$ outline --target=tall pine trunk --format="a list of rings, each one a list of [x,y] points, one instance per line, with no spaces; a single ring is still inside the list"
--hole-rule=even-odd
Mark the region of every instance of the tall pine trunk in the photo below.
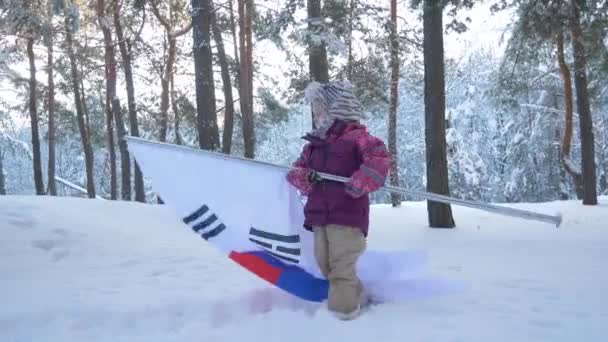
[[[215,93],[212,64],[212,58],[210,32],[210,24],[209,15],[211,8],[211,0],[192,0],[193,45],[195,72],[196,104],[197,104],[197,125],[199,144],[200,148],[210,150],[217,150],[220,146],[215,101]]]
[[[159,138],[162,143],[167,141],[168,124],[169,94],[169,90],[171,74],[173,71],[173,67],[175,59],[176,53],[176,39],[170,35],[170,32],[168,32],[169,37],[168,41],[169,44],[167,60],[165,65],[165,69],[161,81],[161,105],[160,110],[161,120],[160,127],[161,129]]]
[[[350,0],[349,9],[349,16],[348,20],[349,26],[349,32],[347,38],[347,63],[346,72],[348,80],[352,80],[353,66],[354,59],[353,56],[353,43],[352,45],[353,37],[354,23],[354,19],[356,4],[356,0]],[[391,13],[391,23],[392,21],[392,12]],[[391,7],[392,5],[392,0],[391,1]],[[391,11],[393,11],[392,6]]]
[[[171,74],[170,83],[171,102],[174,115],[175,143],[178,145],[183,145],[183,139],[180,132],[181,115],[179,112],[176,101],[176,94],[174,86],[174,73]]]
[[[442,13],[443,9],[441,0],[425,0],[423,18],[424,41],[423,46],[424,53],[425,79],[425,143],[426,147],[427,191],[438,194],[449,195],[448,173],[446,143],[445,103],[444,55]],[[430,227],[445,228],[451,228],[455,226],[450,205],[429,201],[427,206],[429,223]]]
[[[255,154],[255,138],[253,112],[253,85],[252,81],[253,75],[253,68],[252,53],[253,49],[252,42],[252,28],[253,6],[253,0],[238,0],[239,10],[239,24],[240,28],[239,33],[240,59],[239,82],[240,99],[242,118],[242,123],[244,143],[244,156],[247,158],[254,158]]]
[[[77,115],[77,119],[85,158],[85,162],[87,181],[87,194],[89,198],[95,198],[95,188],[93,168],[93,153],[90,142],[89,134],[89,130],[85,121],[85,115],[80,90],[80,77],[77,66],[76,57],[74,51],[74,46],[72,32],[72,15],[70,6],[66,3],[64,10],[64,18],[66,46],[68,55],[70,61],[71,79]]]
[[[131,166],[130,168],[131,161],[126,139],[127,134],[119,99],[115,96],[112,102],[113,108],[119,109],[115,113],[117,132],[119,140],[118,144],[121,158],[121,195],[123,200],[131,201],[132,197],[131,184]]]
[[[223,39],[214,10],[211,14],[211,22],[214,38],[216,44],[218,59],[220,64],[224,95],[225,102],[224,119],[224,129],[222,139],[222,153],[231,154],[234,120],[234,103],[232,89],[232,84],[230,76],[230,71],[225,49]]]
[[[6,195],[6,188],[5,177],[4,173],[3,160],[4,154],[2,150],[2,146],[0,144],[0,195]]]
[[[310,78],[315,81],[323,82],[327,82],[329,79],[328,62],[326,49],[324,41],[318,44],[312,38],[309,43],[309,64]],[[311,34],[317,34],[321,33],[322,27],[322,19],[321,0],[307,0],[308,21],[308,28]]]
[[[139,137],[138,123],[135,98],[135,91],[133,77],[131,52],[128,40],[125,39],[120,18],[120,8],[115,5],[114,12],[114,23],[116,30],[116,34],[120,51],[122,58],[122,62],[126,83],[128,108],[129,118],[130,134],[135,137]],[[134,178],[135,200],[139,202],[145,202],[145,192],[144,188],[143,175],[137,161],[134,162]]]
[[[35,57],[33,48],[34,44],[34,38],[27,38],[27,52],[29,63],[29,70],[30,74],[29,83],[29,110],[31,125],[33,164],[33,171],[36,194],[39,195],[44,195],[45,193],[42,172],[42,168],[39,131],[39,122],[37,110],[37,83],[36,74]]]
[[[160,114],[161,118],[160,125],[160,142],[166,142],[167,138],[169,118],[168,114],[170,102],[170,87],[172,83],[174,68],[177,52],[177,38],[182,35],[186,34],[192,26],[192,22],[184,28],[177,31],[173,31],[172,10],[172,3],[170,0],[169,5],[169,18],[168,20],[163,17],[153,1],[152,4],[153,13],[164,28],[166,32],[168,41],[168,51],[166,59],[165,68],[161,77],[161,95]]]
[[[47,97],[48,115],[48,156],[47,173],[48,191],[50,195],[55,196],[57,195],[57,191],[55,178],[56,170],[56,139],[55,116],[55,90],[53,70],[54,66],[53,47],[53,31],[50,27],[46,35],[47,53],[47,57],[48,93]],[[53,8],[53,1],[48,1],[47,14],[47,18],[52,28]]]
[[[110,160],[111,186],[111,199],[115,201],[118,197],[117,190],[117,181],[116,160],[114,136],[114,128],[113,130],[114,121],[119,114],[120,110],[116,96],[116,68],[114,54],[114,48],[109,19],[105,15],[105,0],[97,0],[97,5],[96,10],[98,22],[102,31],[104,39],[106,88],[106,119],[108,145]]]
[[[256,140],[254,128],[255,128],[254,119],[253,86],[253,76],[254,72],[253,61],[253,27],[254,5],[254,0],[246,0],[247,4],[246,26],[247,56],[247,72],[248,70],[247,79],[248,84],[247,89],[248,90],[247,97],[249,103],[248,107],[249,111],[243,119],[246,124],[244,137],[246,137],[245,142],[245,157],[253,159],[255,156],[255,146]]]
[[[317,40],[311,38],[309,41],[308,51],[309,55],[309,72],[311,80],[321,82],[329,82],[329,74],[326,48],[324,42],[316,43]],[[309,34],[316,35],[320,34],[322,29],[322,21],[321,0],[307,0],[308,26]],[[311,109],[311,120],[313,129],[316,128],[315,122]]]
[[[586,71],[586,55],[582,30],[580,22],[580,9],[577,1],[571,0],[571,7],[570,26],[572,34],[572,44],[574,55],[574,78],[575,84],[580,127],[580,136],[582,148],[583,203],[586,205],[597,205],[596,171],[594,145],[593,123],[589,100]]]
[[[114,139],[113,116],[113,112],[111,106],[109,93],[106,94],[105,106],[106,118],[106,132],[107,144],[108,152],[110,160],[110,200],[117,200],[118,196],[117,189],[118,191],[117,179],[116,156]],[[108,77],[108,72],[106,67],[105,76],[106,74],[106,84]],[[107,92],[107,85],[106,87],[106,92]]]
[[[570,156],[571,154],[571,144],[573,133],[573,97],[571,73],[565,59],[564,44],[564,35],[562,31],[560,31],[557,36],[556,42],[557,48],[557,55],[558,63],[562,77],[564,86],[565,118],[565,125],[561,151],[561,160],[565,169],[572,178],[573,179],[578,199],[583,199],[583,187],[582,176],[573,164]]]
[[[231,34],[233,39],[234,55],[236,65],[240,67],[239,48],[239,44],[237,39],[236,26],[236,22],[234,14],[233,0],[229,0],[230,23]],[[239,67],[236,70],[236,77],[237,89],[240,89],[240,86],[238,85],[239,79]]]
[[[399,69],[400,65],[399,56],[399,45],[397,27],[397,0],[391,0],[391,25],[390,29],[391,53],[391,86],[390,91],[391,97],[389,117],[389,125],[388,140],[389,150],[392,159],[390,181],[392,186],[399,186],[398,156],[396,131],[397,123],[398,94],[399,84]],[[401,202],[401,196],[395,193],[391,193],[391,202],[393,207],[399,206]]]

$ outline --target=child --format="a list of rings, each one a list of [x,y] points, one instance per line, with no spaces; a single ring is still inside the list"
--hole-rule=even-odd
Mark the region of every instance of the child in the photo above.
[[[288,181],[308,197],[305,209],[305,228],[314,232],[315,257],[322,273],[329,281],[328,309],[340,319],[351,319],[357,316],[362,305],[367,301],[363,287],[356,273],[356,261],[365,249],[369,222],[369,193],[378,189],[382,186],[389,172],[391,160],[384,143],[379,139],[369,134],[365,126],[358,122],[362,119],[361,105],[352,92],[350,82],[345,81],[326,84],[312,82],[305,91],[305,98],[311,102],[316,129],[303,138],[309,142],[287,177]],[[350,178],[348,183],[334,182],[320,179],[316,172],[327,173]]]

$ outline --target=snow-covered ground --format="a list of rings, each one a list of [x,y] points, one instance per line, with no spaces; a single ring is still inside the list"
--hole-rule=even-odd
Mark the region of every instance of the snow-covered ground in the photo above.
[[[203,241],[196,238],[166,207],[140,204],[64,198],[0,197],[0,341],[276,341],[608,341],[608,197],[595,207],[584,207],[575,201],[517,206],[552,214],[559,210],[564,214],[564,226],[558,230],[550,225],[502,217],[478,211],[454,207],[458,228],[453,230],[434,230],[426,227],[425,203],[405,203],[399,210],[380,205],[373,209],[369,248],[391,250],[425,250],[429,255],[433,274],[465,284],[465,289],[460,292],[379,305],[354,322],[337,321],[323,310],[287,296],[239,267]]]

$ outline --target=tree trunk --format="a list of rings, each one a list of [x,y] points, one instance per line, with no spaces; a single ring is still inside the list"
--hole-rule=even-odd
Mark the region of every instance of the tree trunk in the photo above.
[[[121,199],[131,201],[131,185],[130,158],[125,138],[126,134],[120,101],[116,93],[117,83],[117,72],[114,41],[112,36],[111,23],[105,12],[105,0],[98,0],[97,5],[97,11],[98,19],[104,38],[105,61],[106,67],[106,86],[108,105],[112,112],[108,114],[108,126],[109,145],[111,149],[111,158],[112,176],[116,178],[116,162],[114,151],[112,123],[112,119],[115,120],[121,164]],[[115,191],[117,183],[117,179],[112,182],[112,190]],[[111,199],[116,199],[117,195]],[[116,3],[112,4],[116,7]]]
[[[4,157],[4,152],[2,152],[2,145],[0,145],[0,195],[6,195],[6,180],[4,177],[4,165],[2,164]]]
[[[175,120],[174,124],[175,130],[175,143],[178,145],[183,145],[183,140],[180,131],[181,116],[178,109],[176,101],[176,93],[174,87],[174,75],[172,72],[170,79],[170,84],[171,102]]]
[[[221,74],[225,101],[224,128],[222,142],[222,153],[231,154],[234,120],[234,103],[232,91],[232,84],[230,76],[230,72],[222,36],[220,29],[217,23],[215,12],[211,12],[211,22],[214,38],[216,44],[218,57],[221,69]]]
[[[164,72],[161,81],[161,105],[160,109],[161,121],[160,142],[167,142],[168,121],[169,93],[170,78],[173,71],[173,67],[175,59],[176,51],[176,39],[171,36],[170,32],[167,32],[168,36],[169,44],[168,54]]]
[[[165,29],[169,46],[164,70],[161,76],[161,120],[160,124],[161,128],[160,135],[160,142],[167,142],[167,137],[169,117],[168,113],[171,95],[169,88],[173,86],[173,77],[175,60],[176,60],[177,49],[176,45],[178,37],[188,32],[192,26],[192,24],[187,25],[187,27],[174,32],[173,15],[173,4],[170,0],[169,5],[169,19],[164,18],[158,9],[155,2],[152,2],[153,13],[161,24]]]
[[[107,138],[108,150],[110,161],[110,200],[118,200],[117,187],[118,189],[117,182],[116,158],[114,138],[113,119],[113,112],[111,108],[110,98],[109,94],[106,94],[106,102],[105,106],[106,118],[106,130]],[[108,73],[106,69],[106,81],[108,77]],[[107,85],[106,90],[107,92]]]
[[[85,120],[85,124],[88,136],[91,137],[91,128],[89,112],[87,102],[87,97],[84,85],[83,77],[80,77],[80,91],[84,114]],[[83,69],[84,68],[81,68],[80,73],[80,75],[84,75],[85,73]]]
[[[243,116],[244,126],[245,157],[253,159],[255,156],[255,144],[254,119],[253,96],[253,27],[254,5],[254,0],[246,0],[246,34],[247,54],[246,59],[248,75],[247,76],[247,88],[248,112]]]
[[[329,74],[326,48],[324,41],[318,44],[313,39],[309,39],[309,72],[311,80],[321,82],[329,82]],[[317,35],[321,33],[322,27],[321,0],[307,0],[308,22],[308,26],[309,34]],[[316,128],[315,122],[311,109],[311,115],[312,129]]]
[[[239,48],[239,44],[237,40],[236,27],[236,22],[234,14],[233,4],[233,0],[229,0],[230,22],[232,38],[233,38],[234,56],[236,65],[240,67]],[[240,90],[239,80],[240,82],[240,72],[239,68],[236,68],[236,88]]]
[[[2,146],[0,146],[0,195],[6,195],[6,191],[5,178],[3,164],[3,157],[4,155],[2,150]]]
[[[425,72],[425,135],[427,179],[427,191],[438,194],[449,195],[448,170],[446,150],[445,103],[444,58],[442,13],[443,9],[440,0],[425,0],[423,18],[424,41],[423,45]],[[451,228],[455,226],[450,205],[428,201],[428,217],[430,226],[440,228]]]
[[[570,71],[565,59],[564,46],[564,37],[563,32],[559,32],[557,36],[557,57],[564,85],[565,119],[565,124],[564,133],[562,141],[561,158],[564,168],[573,179],[578,199],[583,199],[583,188],[582,175],[574,166],[570,157],[571,151],[571,143],[573,132],[573,100],[572,83]]]
[[[53,32],[50,28],[46,35],[47,53],[48,97],[47,96],[48,116],[48,163],[47,172],[48,191],[50,195],[55,196],[57,195],[57,191],[55,178],[56,170],[56,139],[55,116],[55,90],[53,70],[54,65],[53,50]],[[47,16],[50,23],[52,24],[53,10],[52,1],[48,1]]]
[[[328,64],[326,48],[324,42],[317,44],[311,40],[309,44],[309,64],[310,78],[315,81],[323,82],[327,82],[329,79]],[[321,32],[322,28],[321,0],[307,0],[308,20],[309,20],[308,27],[311,34],[318,34]]]
[[[130,130],[130,134],[135,137],[139,137],[138,122],[137,117],[135,97],[135,93],[132,68],[131,53],[129,43],[124,36],[122,26],[120,19],[120,8],[115,5],[114,14],[114,22],[116,29],[116,33],[122,58],[122,63],[124,71],[126,83],[129,118]],[[145,202],[145,195],[143,179],[143,175],[137,161],[135,161],[135,172],[134,176],[135,196],[135,200],[139,202]]]
[[[255,155],[255,139],[253,115],[253,100],[252,77],[253,73],[252,52],[253,48],[252,43],[252,32],[253,0],[239,0],[239,24],[240,28],[239,33],[240,58],[241,56],[239,75],[239,85],[243,135],[244,140],[245,158],[249,158],[253,159]]]
[[[121,157],[121,196],[123,200],[131,201],[132,197],[131,186],[131,166],[130,168],[131,161],[126,139],[127,134],[123,118],[122,109],[118,97],[115,95],[113,102],[113,108],[118,108],[118,110],[115,114],[117,131],[119,142],[118,144]]]
[[[45,194],[42,172],[39,130],[39,123],[37,109],[37,85],[35,59],[33,48],[34,42],[34,38],[27,38],[27,52],[29,63],[30,74],[29,85],[29,109],[31,124],[33,163],[33,171],[36,194],[41,195]]]
[[[192,0],[193,46],[195,70],[195,80],[197,111],[197,128],[200,148],[210,150],[217,150],[220,144],[215,105],[215,93],[212,64],[212,60],[209,13],[211,8],[211,0]]]
[[[111,199],[115,201],[118,197],[117,190],[117,182],[116,159],[113,126],[113,121],[120,113],[119,103],[116,97],[116,66],[114,54],[114,45],[109,21],[105,14],[105,0],[97,0],[97,5],[96,9],[98,22],[102,31],[104,39],[106,87],[106,96],[107,130],[108,146],[110,158],[111,188]],[[122,157],[122,148],[121,155]]]
[[[71,75],[78,123],[85,159],[87,179],[87,193],[89,198],[95,198],[95,189],[93,169],[93,152],[91,146],[87,127],[85,121],[83,106],[80,90],[80,78],[77,67],[76,58],[74,51],[72,32],[72,21],[70,7],[66,2],[64,9],[66,37],[66,45],[70,62]]]
[[[388,140],[389,150],[392,159],[390,181],[393,186],[399,186],[398,154],[397,147],[397,138],[396,133],[398,100],[399,78],[399,69],[400,65],[399,56],[399,44],[397,32],[397,0],[391,0],[391,30],[390,34],[391,46],[391,98],[389,118],[389,129]],[[401,203],[401,196],[395,193],[391,193],[391,202],[393,207],[398,207]]]
[[[350,0],[349,9],[349,31],[347,39],[347,48],[348,52],[347,63],[347,72],[346,70],[348,80],[352,80],[353,56],[353,46],[352,46],[354,23],[354,15],[356,3],[356,0]],[[392,12],[391,13],[391,22],[393,22],[392,17]],[[391,8],[391,12],[393,11],[392,7]],[[393,25],[397,25],[394,22]],[[392,0],[391,1],[391,6],[392,6]],[[396,12],[396,8],[394,11]]]
[[[582,163],[583,187],[584,193],[583,204],[588,205],[597,205],[596,172],[594,145],[593,123],[589,100],[586,72],[586,55],[582,31],[580,23],[580,15],[578,5],[576,1],[571,0],[571,11],[570,26],[572,34],[572,43],[574,55],[574,75],[580,126],[580,136],[582,148]]]

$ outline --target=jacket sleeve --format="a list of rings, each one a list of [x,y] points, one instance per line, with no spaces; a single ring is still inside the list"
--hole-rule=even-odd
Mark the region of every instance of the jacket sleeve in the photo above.
[[[366,131],[356,138],[357,145],[363,161],[359,169],[353,173],[345,187],[347,193],[353,197],[357,198],[369,193],[377,190],[384,185],[386,178],[389,174],[391,165],[391,158],[383,141],[371,135]]]
[[[294,168],[288,172],[287,177],[287,181],[295,187],[304,195],[309,195],[312,190],[312,183],[309,181],[308,176],[311,171],[309,167],[310,145],[306,145],[303,150],[300,156],[293,165]]]

